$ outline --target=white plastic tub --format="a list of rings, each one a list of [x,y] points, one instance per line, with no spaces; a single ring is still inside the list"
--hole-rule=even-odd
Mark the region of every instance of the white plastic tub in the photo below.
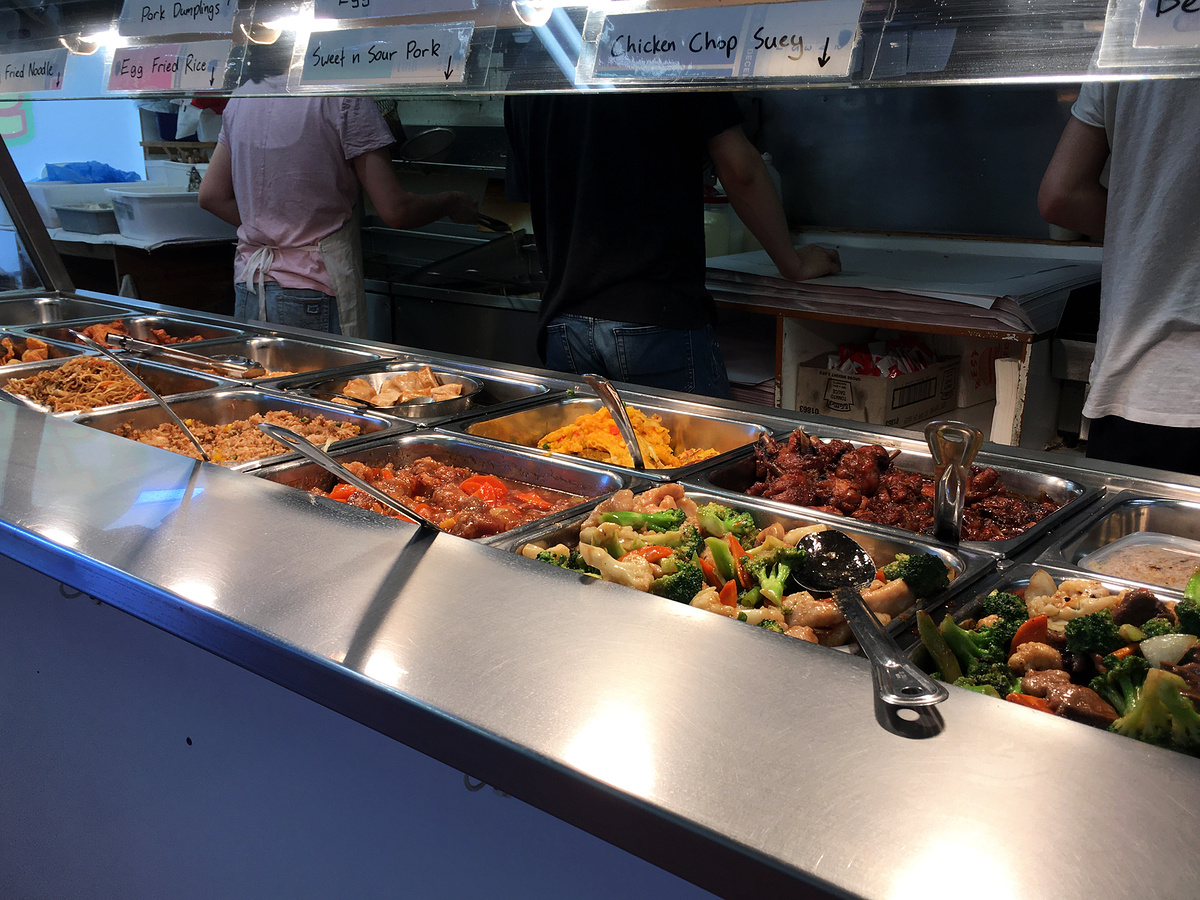
[[[236,239],[236,228],[199,207],[198,194],[159,183],[145,183],[106,189],[106,194],[111,197],[120,233],[129,238],[146,241],[196,239]]]
[[[26,187],[41,217],[47,228],[57,228],[62,227],[60,219],[54,207],[77,206],[108,202],[107,189],[129,187],[137,183],[103,183],[79,184],[68,182],[25,182]],[[4,206],[0,203],[0,227],[13,227],[10,214]]]
[[[188,188],[191,170],[195,169],[202,179],[208,167],[208,163],[186,163],[167,160],[147,160],[145,164],[147,181],[161,183],[180,188]]]

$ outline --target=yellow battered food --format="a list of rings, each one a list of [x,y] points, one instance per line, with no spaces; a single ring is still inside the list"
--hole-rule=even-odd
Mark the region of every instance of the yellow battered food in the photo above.
[[[627,467],[632,466],[632,459],[618,428],[607,409],[581,416],[572,423],[548,434],[538,441],[538,448]],[[626,407],[635,431],[647,468],[654,469],[676,468],[718,455],[718,451],[712,448],[702,449],[673,448],[671,435],[658,416],[648,416],[634,407]]]

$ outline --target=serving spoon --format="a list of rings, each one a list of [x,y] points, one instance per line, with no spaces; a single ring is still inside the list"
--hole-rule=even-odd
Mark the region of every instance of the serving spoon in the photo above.
[[[139,351],[166,359],[175,359],[195,365],[237,370],[239,377],[256,378],[266,374],[266,368],[257,361],[243,356],[230,354],[216,355],[211,357],[184,351],[172,346],[166,346],[145,341],[125,335],[111,332],[105,335],[106,340],[122,349]]]
[[[582,374],[580,378],[594,390],[614,420],[630,453],[634,469],[644,471],[646,467],[636,433],[620,394],[608,379],[595,374]]]
[[[805,560],[793,569],[793,575],[800,584],[810,591],[830,594],[871,664],[875,689],[880,700],[889,705],[908,706],[929,706],[949,699],[946,688],[919,669],[888,634],[862,597],[861,591],[875,580],[875,563],[865,549],[844,532],[831,529],[804,535],[796,545],[805,551]]]
[[[99,352],[119,368],[155,401],[167,414],[193,444],[199,453],[202,461],[211,462],[211,458],[194,434],[164,399],[116,355],[108,348],[88,336],[71,329],[67,329],[79,342]]]
[[[273,439],[299,453],[337,477],[365,493],[382,504],[396,511],[416,524],[420,529],[441,532],[438,525],[402,502],[376,488],[352,472],[331,456],[295,432],[284,427],[265,422],[259,422],[258,428]]]

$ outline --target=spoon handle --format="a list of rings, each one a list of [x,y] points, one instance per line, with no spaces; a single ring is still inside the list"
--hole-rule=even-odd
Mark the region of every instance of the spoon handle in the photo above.
[[[150,396],[168,415],[195,447],[203,462],[211,462],[210,457],[199,440],[178,415],[174,411],[167,402],[114,353],[106,347],[93,339],[72,329],[67,330],[80,342],[98,351],[119,368]]]
[[[594,374],[584,374],[579,377],[595,391],[614,420],[630,453],[634,468],[640,471],[645,471],[645,464],[635,431],[622,399],[609,380]]]
[[[936,704],[949,698],[947,688],[920,670],[900,649],[882,627],[857,590],[853,588],[840,588],[832,594],[837,607],[846,619],[860,646],[872,665],[874,683],[879,698],[886,704],[899,706],[924,706]]]
[[[437,525],[405,504],[376,488],[350,471],[335,459],[292,430],[266,422],[260,422],[257,427],[274,440],[296,451],[332,474],[367,494],[382,504],[398,512],[415,523],[421,528],[440,531]]]

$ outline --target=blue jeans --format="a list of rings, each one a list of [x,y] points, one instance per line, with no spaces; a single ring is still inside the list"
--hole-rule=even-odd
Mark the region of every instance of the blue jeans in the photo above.
[[[268,280],[264,282],[267,317],[266,322],[310,329],[335,334],[341,334],[341,330],[336,298],[312,289],[285,288],[276,282]],[[237,283],[235,287],[235,317],[242,321],[251,322],[259,321],[259,299],[256,284]]]
[[[720,398],[731,397],[728,378],[714,330],[711,326],[689,330],[614,321],[563,314],[547,324],[546,363],[549,368],[578,374],[596,373],[613,380]]]

